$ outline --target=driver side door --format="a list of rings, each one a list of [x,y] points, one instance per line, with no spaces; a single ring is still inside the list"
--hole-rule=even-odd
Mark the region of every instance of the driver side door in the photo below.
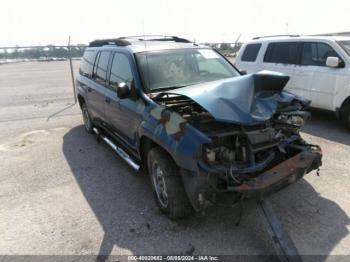
[[[141,109],[144,102],[136,96],[133,86],[133,81],[134,77],[131,65],[131,59],[127,54],[119,52],[114,52],[110,68],[109,87],[106,93],[107,99],[109,102],[107,103],[105,113],[109,128],[116,137],[133,149],[136,150],[136,140],[137,129],[142,119],[142,113]],[[122,99],[118,97],[117,92],[118,84],[124,83],[131,89],[131,93],[130,97]]]
[[[300,65],[296,66],[295,79],[295,83],[307,87],[308,93],[307,97],[312,101],[311,104],[312,107],[320,108],[329,110],[333,110],[333,99],[336,94],[336,89],[337,79],[339,75],[343,75],[344,68],[331,68],[326,66],[327,57],[337,57],[342,60],[335,50],[328,44],[320,42],[304,42],[301,54]]]

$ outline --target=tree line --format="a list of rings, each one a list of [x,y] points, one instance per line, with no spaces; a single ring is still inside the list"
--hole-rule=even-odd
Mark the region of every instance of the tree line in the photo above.
[[[236,43],[205,43],[205,45],[209,46],[216,49],[217,50],[221,53],[226,55],[227,54],[233,54],[237,53],[242,45],[242,43],[238,42]]]
[[[46,58],[69,58],[69,50],[68,46],[62,46],[46,45],[48,46],[26,47],[12,47],[0,48],[0,59],[37,59],[45,57]],[[79,44],[81,45],[71,46],[70,49],[70,53],[72,57],[82,57],[84,51],[87,45]]]

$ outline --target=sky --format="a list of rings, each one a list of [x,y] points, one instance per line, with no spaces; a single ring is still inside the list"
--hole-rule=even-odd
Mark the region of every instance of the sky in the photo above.
[[[350,31],[350,23],[349,16],[350,0],[264,0],[246,0],[242,1],[228,0],[199,0],[100,0],[96,1],[84,0],[1,0],[0,31],[0,46],[7,46],[44,45],[48,44],[63,45],[67,44],[68,36],[71,35],[73,44],[82,43],[86,44],[94,39],[120,37],[118,36],[153,34],[168,35],[175,35],[199,42],[235,42],[238,36],[241,35],[240,41],[246,41],[255,36],[281,34],[313,34],[335,32]]]

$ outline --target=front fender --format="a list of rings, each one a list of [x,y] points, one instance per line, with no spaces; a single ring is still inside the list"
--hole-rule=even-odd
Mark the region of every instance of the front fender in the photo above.
[[[344,103],[350,96],[350,76],[345,76],[347,77],[337,79],[336,84],[335,82],[336,88],[335,94],[334,98],[333,103],[333,110],[340,109]]]
[[[76,87],[77,95],[79,95],[79,94],[85,98],[86,96],[86,89],[84,87],[84,83],[83,83],[84,81],[82,76],[78,75],[76,78]]]
[[[144,117],[143,121],[139,127],[139,133],[140,137],[145,136],[152,140],[159,145],[170,154],[178,166],[185,169],[193,171],[198,171],[197,160],[199,156],[201,147],[202,144],[210,142],[210,139],[203,133],[191,125],[177,113],[167,110],[165,106],[157,105],[148,110]]]

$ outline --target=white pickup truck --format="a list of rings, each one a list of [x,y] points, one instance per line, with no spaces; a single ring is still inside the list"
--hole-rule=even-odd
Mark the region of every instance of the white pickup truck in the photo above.
[[[350,37],[318,36],[273,36],[269,37],[257,37],[242,46],[237,56],[235,64],[237,68],[248,73],[255,73],[262,70],[268,70],[280,72],[292,77],[286,87],[290,92],[300,95],[311,100],[311,106],[317,108],[333,111],[346,125],[350,130]]]

